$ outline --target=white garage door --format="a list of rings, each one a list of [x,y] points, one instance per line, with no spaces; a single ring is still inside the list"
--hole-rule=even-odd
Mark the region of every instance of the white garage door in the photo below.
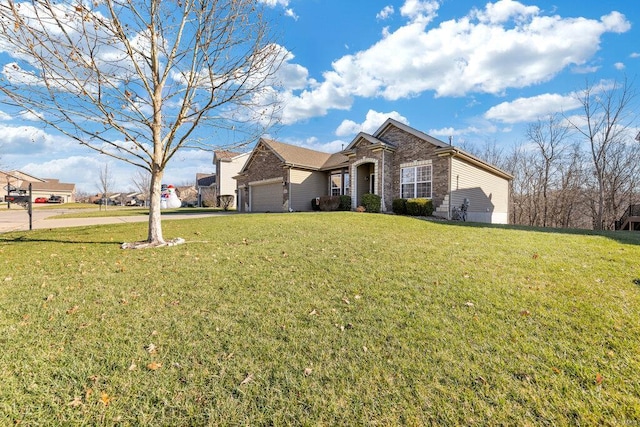
[[[252,212],[283,212],[283,187],[282,183],[273,183],[275,184],[253,185],[250,187],[251,207]]]

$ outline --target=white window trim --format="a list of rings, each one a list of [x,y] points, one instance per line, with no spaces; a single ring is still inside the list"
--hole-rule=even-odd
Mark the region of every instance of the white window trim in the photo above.
[[[408,169],[410,168],[414,170],[413,194],[414,196],[410,198],[417,198],[417,184],[426,182],[430,182],[430,194],[421,198],[431,199],[433,195],[433,169],[431,160],[424,161],[417,161],[406,163],[400,164],[400,195],[403,199],[404,197],[402,189],[403,185],[408,185],[403,183],[403,169]],[[430,166],[430,180],[418,182],[417,179],[417,167],[421,166]]]

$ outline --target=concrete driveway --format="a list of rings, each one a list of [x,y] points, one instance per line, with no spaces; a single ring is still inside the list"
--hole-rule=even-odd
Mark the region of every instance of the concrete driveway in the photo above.
[[[78,210],[61,208],[59,209],[33,209],[32,216],[32,229],[41,229],[108,224],[142,222],[148,222],[148,216],[142,215],[114,217],[80,218],[58,219],[47,219],[53,216],[61,215],[65,213],[78,212]],[[12,231],[20,231],[29,230],[29,216],[27,210],[18,206],[12,206],[11,209],[0,209],[0,233]],[[206,213],[192,213],[163,215],[162,220],[169,220],[208,217],[225,215],[230,213],[216,212],[208,212]]]

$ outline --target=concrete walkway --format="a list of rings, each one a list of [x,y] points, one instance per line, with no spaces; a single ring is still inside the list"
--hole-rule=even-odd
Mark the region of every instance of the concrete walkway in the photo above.
[[[148,216],[144,215],[113,217],[80,218],[58,219],[47,219],[53,216],[56,216],[68,213],[80,212],[76,209],[33,209],[32,216],[32,229],[42,229],[109,224],[143,222],[148,222]],[[22,231],[29,230],[29,216],[27,210],[18,206],[12,206],[11,209],[0,209],[0,233],[15,231]],[[208,212],[204,213],[187,213],[183,214],[175,213],[167,214],[162,216],[162,220],[192,219],[206,217],[220,216],[229,214],[229,212]]]

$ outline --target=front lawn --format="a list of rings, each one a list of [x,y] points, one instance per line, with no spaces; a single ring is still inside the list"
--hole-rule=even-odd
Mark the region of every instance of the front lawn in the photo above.
[[[599,235],[432,222],[396,216],[342,212],[334,213],[239,215],[164,222],[164,238],[183,237],[188,243],[174,247],[140,251],[120,249],[120,242],[143,239],[148,225],[139,223],[0,234],[0,425],[382,425],[630,425],[640,421],[640,233],[613,233]]]

